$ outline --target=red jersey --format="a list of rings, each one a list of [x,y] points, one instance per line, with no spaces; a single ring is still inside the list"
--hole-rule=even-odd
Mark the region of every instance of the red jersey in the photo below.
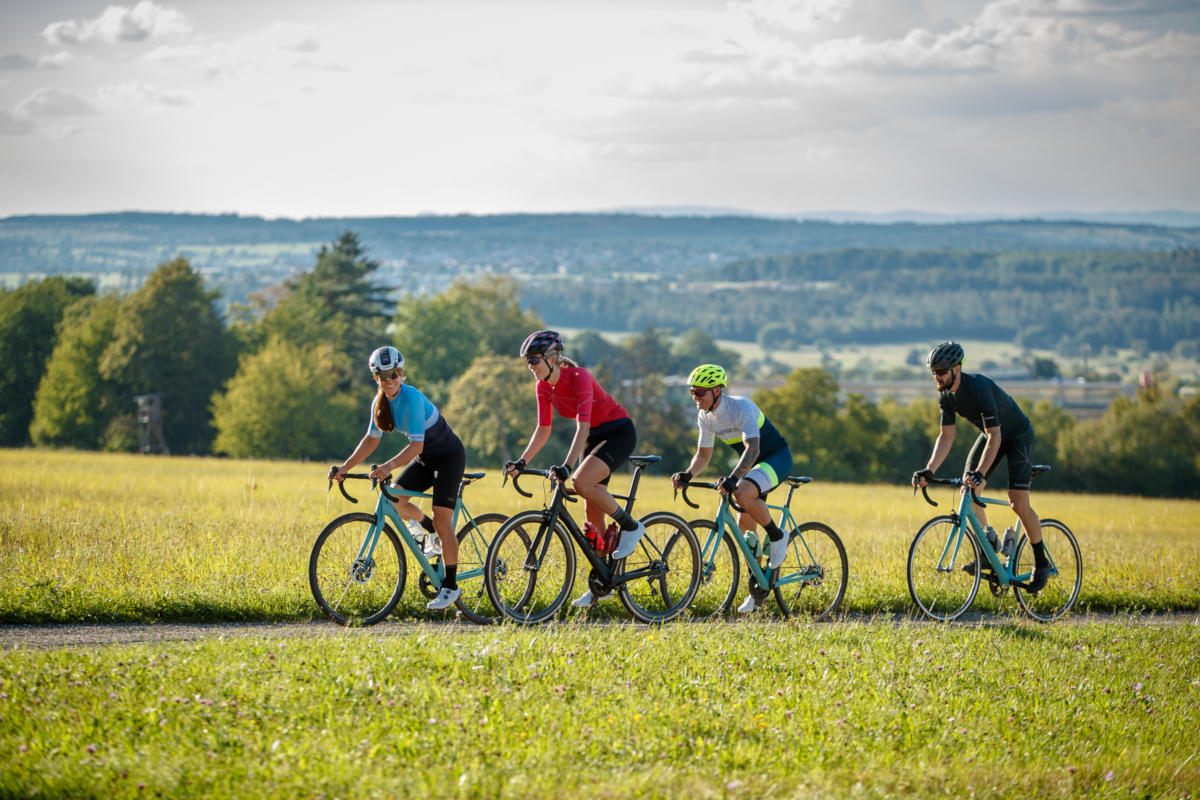
[[[629,418],[628,413],[606,393],[591,374],[584,368],[562,366],[558,383],[554,386],[545,381],[537,381],[536,388],[539,426],[548,426],[552,423],[551,405],[564,418],[588,422],[591,428],[596,428],[604,424]]]

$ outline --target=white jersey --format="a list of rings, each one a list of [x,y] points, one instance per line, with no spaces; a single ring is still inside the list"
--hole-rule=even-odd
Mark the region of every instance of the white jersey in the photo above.
[[[700,447],[713,447],[715,437],[732,446],[742,445],[746,439],[761,438],[760,429],[766,421],[764,413],[748,398],[730,395],[723,395],[714,411],[699,410],[697,419]]]

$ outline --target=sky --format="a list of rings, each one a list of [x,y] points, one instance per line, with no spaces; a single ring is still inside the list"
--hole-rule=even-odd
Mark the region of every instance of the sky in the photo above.
[[[1099,211],[1200,210],[1200,0],[533,0],[152,1],[110,5],[79,0],[0,0],[0,215],[131,210],[226,213],[283,217],[582,211],[645,206],[721,206],[767,213],[844,210],[877,213],[910,209],[949,214],[1031,214],[1052,210]]]

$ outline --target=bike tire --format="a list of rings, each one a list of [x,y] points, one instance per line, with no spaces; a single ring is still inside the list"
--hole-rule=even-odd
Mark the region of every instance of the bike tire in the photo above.
[[[646,530],[635,551],[617,563],[614,576],[664,566],[666,573],[630,582],[617,582],[617,592],[621,602],[629,613],[640,622],[650,624],[669,622],[685,612],[695,596],[699,583],[701,563],[700,547],[695,534],[684,519],[670,512],[657,512],[639,518]]]
[[[477,516],[463,526],[456,535],[459,546],[458,559],[458,573],[477,570],[483,571],[487,553],[495,534],[508,518],[505,514],[490,513]],[[503,621],[503,616],[492,604],[486,590],[484,577],[481,573],[478,577],[466,580],[458,579],[461,595],[455,604],[465,618],[478,625],[493,625]]]
[[[822,578],[774,587],[775,600],[784,618],[802,615],[810,616],[814,621],[823,621],[835,613],[844,597],[848,583],[848,564],[845,549],[839,537],[831,527],[819,522],[806,522],[793,529],[789,536],[788,555],[776,571],[776,576],[819,570]]]
[[[369,626],[384,620],[395,608],[404,593],[407,575],[407,562],[403,546],[397,535],[386,522],[373,552],[369,570],[357,562],[357,556],[367,532],[377,519],[373,514],[350,512],[329,522],[318,536],[311,551],[308,572],[310,587],[318,607],[334,622],[345,627]]]
[[[524,569],[526,557],[531,549],[541,549],[536,535],[546,519],[542,511],[528,511],[510,517],[496,533],[488,550],[484,568],[485,587],[492,605],[507,619],[522,625],[538,624],[554,619],[569,596],[574,583],[576,554],[574,544],[561,521],[556,521],[554,528],[547,533],[551,537],[541,571],[536,572]]]
[[[960,530],[959,534],[968,549],[964,556],[961,543],[957,554],[964,558],[973,556],[977,566],[972,577],[961,570],[959,559],[953,558],[947,569],[940,568],[941,554],[953,528],[955,518],[944,515],[929,520],[917,532],[910,547],[906,568],[909,593],[914,603],[925,616],[936,621],[948,622],[954,620],[971,607],[980,587],[981,557],[976,540],[970,531]]]
[[[1041,520],[1043,539],[1058,571],[1038,595],[1032,595],[1015,583],[1012,589],[1022,611],[1032,619],[1044,623],[1056,621],[1068,613],[1075,604],[1081,587],[1083,571],[1081,553],[1076,539],[1065,523],[1052,519]],[[1028,547],[1028,538],[1023,534],[1014,551],[1012,574],[1033,573],[1032,545]]]
[[[722,617],[731,613],[738,589],[740,578],[740,560],[737,546],[727,532],[723,532],[720,542],[714,545],[715,550],[707,560],[704,556],[704,548],[708,545],[710,536],[715,536],[719,527],[711,520],[694,520],[688,523],[696,535],[701,547],[701,570],[696,594],[688,608],[690,618],[698,620]]]

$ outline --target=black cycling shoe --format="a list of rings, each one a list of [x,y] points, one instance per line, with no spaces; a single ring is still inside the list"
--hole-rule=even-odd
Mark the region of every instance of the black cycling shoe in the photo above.
[[[1052,574],[1053,567],[1048,563],[1035,569],[1032,580],[1026,585],[1025,590],[1029,593],[1035,595],[1045,587]]]

